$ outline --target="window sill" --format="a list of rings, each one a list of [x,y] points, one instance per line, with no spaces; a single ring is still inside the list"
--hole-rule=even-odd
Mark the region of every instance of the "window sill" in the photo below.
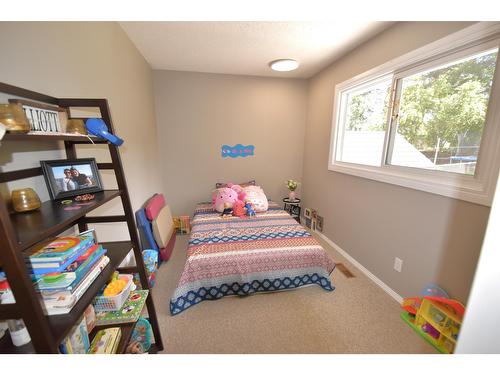
[[[446,173],[446,177],[433,175],[435,171],[415,170],[411,168],[392,166],[376,167],[347,163],[336,162],[335,164],[329,164],[328,169],[332,171],[404,187],[452,198],[490,207],[492,202],[494,187],[471,176],[467,176],[455,175]],[[493,178],[489,181],[497,181]]]

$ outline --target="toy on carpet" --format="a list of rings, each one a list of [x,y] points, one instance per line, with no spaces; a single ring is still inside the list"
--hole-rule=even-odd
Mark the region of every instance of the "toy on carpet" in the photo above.
[[[254,207],[252,203],[247,201],[245,204],[246,212],[247,216],[255,216],[256,214]]]
[[[453,353],[455,348],[465,309],[464,305],[458,301],[451,299],[443,289],[434,284],[429,284],[422,291],[423,297],[413,297],[404,299],[402,305],[403,311],[400,316],[405,322],[421,336],[438,350],[442,353]]]
[[[147,319],[140,317],[135,326],[129,343],[126,349],[126,353],[131,354],[141,354],[146,352],[150,349],[151,345],[152,330],[151,325]]]
[[[447,298],[449,299],[450,297],[447,292],[437,285],[432,283],[430,283],[425,286],[421,292],[422,297],[423,296],[427,296],[440,297]]]

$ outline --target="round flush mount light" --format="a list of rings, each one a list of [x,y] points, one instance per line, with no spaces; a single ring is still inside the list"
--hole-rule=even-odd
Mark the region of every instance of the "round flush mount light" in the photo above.
[[[294,70],[298,68],[299,64],[296,60],[290,59],[281,59],[270,62],[270,66],[272,70],[284,72],[285,71],[290,71]]]

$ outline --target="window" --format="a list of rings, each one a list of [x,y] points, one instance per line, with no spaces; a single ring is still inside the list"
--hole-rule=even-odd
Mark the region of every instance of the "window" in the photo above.
[[[500,156],[495,158],[495,148],[500,146],[500,112],[493,97],[498,97],[499,88],[494,86],[499,46],[500,24],[490,35],[477,37],[466,45],[460,43],[466,30],[439,42],[440,46],[425,47],[337,86],[336,90],[329,169],[488,205],[491,204],[492,188],[498,172]]]
[[[402,75],[396,82],[396,102],[400,102],[399,107],[395,107],[394,123],[395,133],[389,164],[437,170],[470,175],[474,175],[484,127],[497,56],[498,49],[494,49],[448,63],[416,74]]]
[[[342,96],[342,134],[339,135],[342,139],[340,146],[337,150],[337,159],[346,162],[379,166],[381,163],[381,156],[383,152],[385,132],[387,127],[387,115],[389,100],[391,89],[391,77],[385,77],[375,82],[371,82],[361,87],[357,87],[350,91],[346,91]]]

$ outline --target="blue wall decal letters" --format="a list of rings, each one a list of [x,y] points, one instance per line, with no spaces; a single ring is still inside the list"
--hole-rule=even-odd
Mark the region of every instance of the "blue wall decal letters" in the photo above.
[[[254,148],[256,148],[252,145],[244,146],[242,144],[238,144],[234,146],[223,145],[221,148],[221,154],[223,158],[228,157],[235,158],[241,156],[239,157],[253,156],[254,154]]]

